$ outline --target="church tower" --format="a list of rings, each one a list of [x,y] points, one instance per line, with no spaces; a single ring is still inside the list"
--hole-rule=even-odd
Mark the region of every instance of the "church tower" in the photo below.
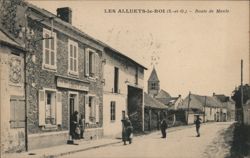
[[[156,67],[154,67],[148,80],[148,94],[153,97],[154,97],[159,93],[160,87],[160,82],[157,75],[155,68]]]

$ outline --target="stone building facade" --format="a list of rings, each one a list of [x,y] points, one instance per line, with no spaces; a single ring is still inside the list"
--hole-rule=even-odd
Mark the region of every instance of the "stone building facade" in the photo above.
[[[102,80],[103,76],[102,71],[102,57],[104,48],[103,44],[82,32],[76,28],[71,24],[72,12],[70,8],[59,8],[57,11],[57,16],[45,10],[39,8],[31,4],[27,4],[28,8],[26,12],[27,16],[27,22],[28,28],[34,32],[34,37],[32,45],[32,51],[27,57],[27,65],[26,69],[28,78],[27,90],[27,94],[28,140],[29,149],[33,149],[51,146],[66,143],[69,138],[70,123],[70,119],[74,111],[78,111],[80,116],[82,115],[85,119],[86,130],[84,135],[85,139],[96,139],[103,136],[102,124],[103,104],[103,85]]]
[[[122,127],[121,121],[125,115],[128,115],[134,127],[135,131],[143,131],[144,118],[143,90],[144,71],[146,68],[140,64],[116,50],[106,46],[104,53],[103,59],[105,62],[103,69],[104,69],[104,78],[103,99],[104,113],[103,122],[104,134],[107,136],[117,137],[121,137]]]
[[[0,113],[0,131],[1,137],[0,156],[6,153],[13,152],[19,152],[25,150],[25,102],[24,79],[24,59],[25,53],[24,48],[9,37],[1,27],[0,32]]]

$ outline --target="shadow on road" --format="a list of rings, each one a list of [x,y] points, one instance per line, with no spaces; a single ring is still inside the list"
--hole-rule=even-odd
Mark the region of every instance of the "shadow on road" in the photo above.
[[[233,140],[228,142],[231,146],[230,153],[230,155],[225,158],[243,158],[248,157],[250,158],[250,126],[244,126],[236,123],[236,124],[231,125],[231,126],[226,132],[233,130],[232,132],[233,134]],[[226,142],[228,138],[227,139],[226,135],[225,134],[224,138]]]

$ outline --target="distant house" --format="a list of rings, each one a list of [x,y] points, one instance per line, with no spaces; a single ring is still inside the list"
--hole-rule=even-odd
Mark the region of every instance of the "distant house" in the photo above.
[[[145,131],[149,131],[159,129],[159,124],[161,120],[166,118],[167,114],[167,106],[166,106],[152,97],[146,93],[144,91],[144,127]]]
[[[160,89],[158,93],[156,93],[158,94],[154,96],[154,98],[166,105],[168,104],[171,99],[172,101],[172,98],[170,94],[164,90]]]
[[[195,115],[200,115],[200,118],[204,121],[202,122],[213,121],[226,121],[227,119],[227,110],[216,98],[209,96],[203,96],[194,94],[190,94],[190,96],[188,96],[184,99],[183,103],[179,105],[178,109],[181,109],[186,111],[185,114],[185,116],[189,124],[193,123],[195,118]]]
[[[182,121],[182,123],[185,119],[184,120],[181,114],[180,116],[178,111],[177,113],[177,107],[182,103],[182,99],[180,94],[178,97],[171,97],[171,95],[167,92],[164,90],[160,88],[160,81],[159,79],[155,68],[153,68],[153,69],[150,76],[148,80],[148,95],[152,97],[167,107],[168,111],[167,120],[171,125],[175,125],[176,121]]]
[[[180,94],[178,97],[171,97],[170,94],[163,90],[160,90],[160,91],[156,97],[155,95],[155,99],[159,101],[164,104],[164,105],[168,107],[168,122],[172,124],[172,125],[176,125],[176,123],[179,124],[176,122],[182,122],[184,121],[182,116],[181,116],[179,111],[177,111],[178,109],[178,107],[182,102],[183,101]]]
[[[223,94],[215,94],[214,92],[213,97],[215,97],[217,99],[222,103],[223,107],[225,107],[227,110],[227,121],[235,121],[235,103],[230,97],[226,96]]]

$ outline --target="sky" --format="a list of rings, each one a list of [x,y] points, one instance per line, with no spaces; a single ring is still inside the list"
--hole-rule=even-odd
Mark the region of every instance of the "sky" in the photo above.
[[[244,63],[243,79],[244,83],[249,83],[249,2],[245,1],[168,1],[85,1],[78,0],[49,1],[29,0],[29,2],[56,14],[56,8],[65,7],[71,7],[73,14],[72,24],[89,35],[106,43],[147,67],[144,77],[145,82],[144,86],[147,91],[147,81],[154,65],[160,80],[160,86],[172,96],[178,96],[180,93],[184,98],[190,90],[191,93],[203,95],[212,95],[212,93],[231,95],[235,87],[240,84],[240,60],[243,59]],[[164,9],[165,13],[122,13],[118,13],[118,9],[144,9],[157,10]],[[179,11],[179,13],[166,13],[169,9]],[[226,10],[226,13],[216,13],[216,9]],[[114,9],[116,13],[107,13],[108,9]],[[182,9],[188,13],[180,13]],[[212,9],[214,13],[207,13]],[[206,14],[201,10],[207,10]]]

